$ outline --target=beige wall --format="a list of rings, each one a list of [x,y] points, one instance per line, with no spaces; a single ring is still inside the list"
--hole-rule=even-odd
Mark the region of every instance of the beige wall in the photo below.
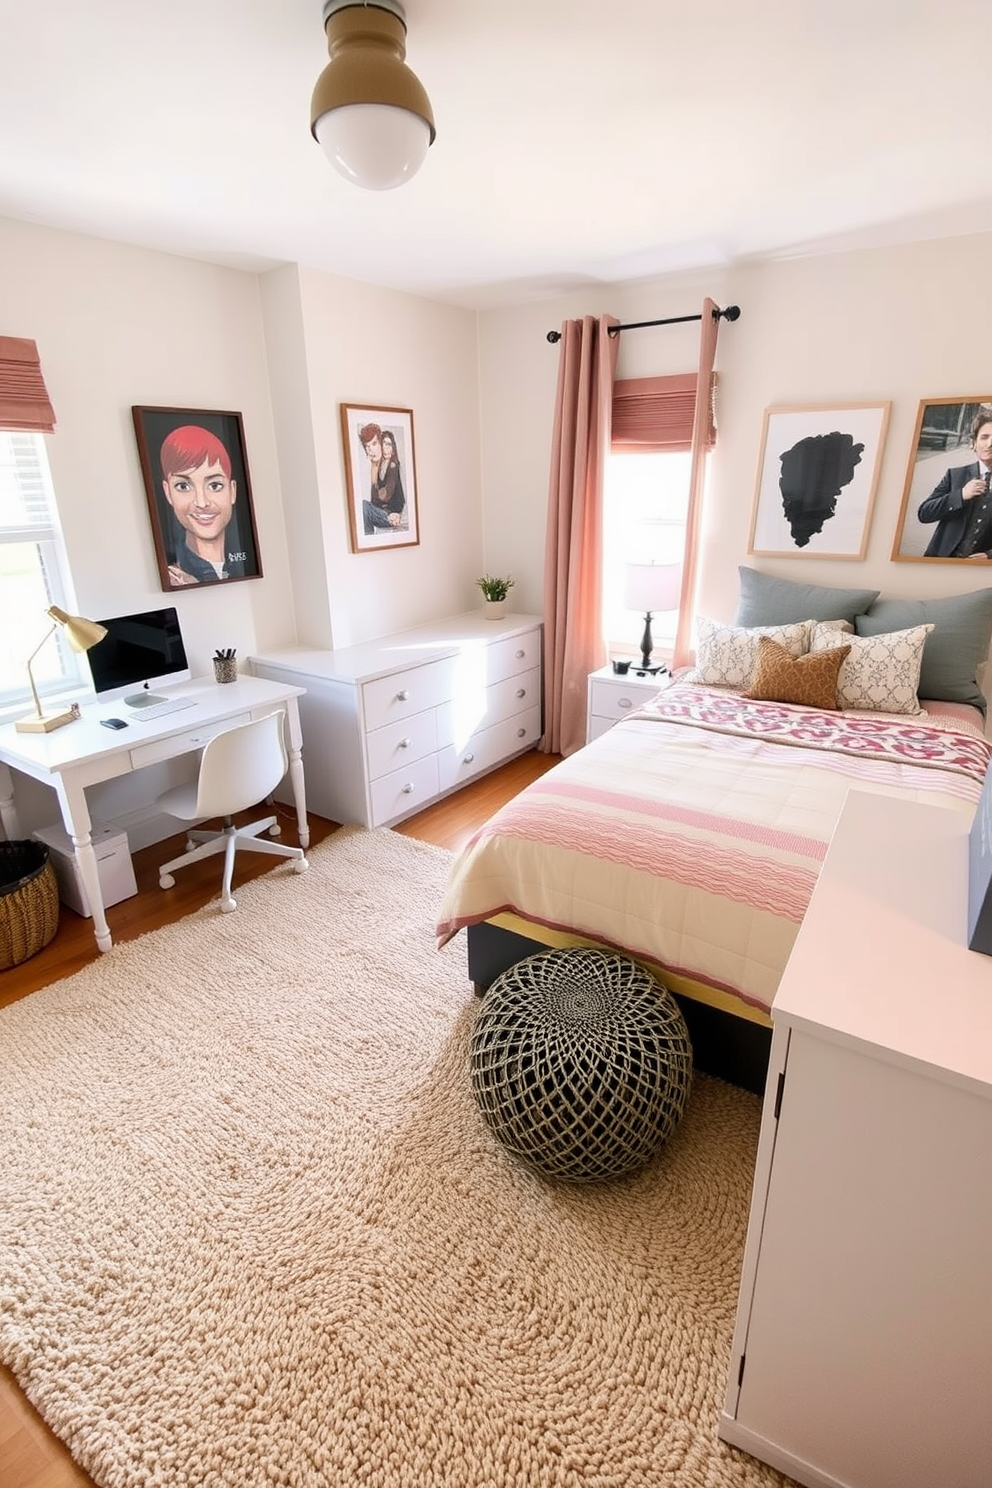
[[[261,276],[0,218],[0,330],[36,339],[57,416],[57,431],[47,440],[79,613],[100,616],[176,604],[194,674],[208,673],[214,648],[234,645],[241,657],[295,643],[343,646],[476,606],[482,552],[476,317],[473,313],[291,267]],[[160,586],[130,409],[142,405],[241,411],[264,576],[258,580],[164,593]],[[414,410],[421,541],[419,547],[355,555],[349,549],[338,402],[374,401]],[[175,775],[157,769],[93,791],[93,813],[127,826],[134,846],[164,835],[147,804]],[[21,783],[17,795],[28,828],[57,814],[52,793]]]
[[[992,581],[984,565],[890,561],[920,399],[988,394],[992,389],[992,364],[983,348],[980,288],[992,250],[992,235],[976,235],[883,249],[747,264],[709,274],[669,278],[482,314],[480,324],[485,542],[495,561],[518,569],[524,578],[517,602],[522,609],[539,609],[550,432],[558,354],[544,339],[565,317],[610,312],[629,322],[697,312],[705,293],[721,304],[738,303],[743,314],[735,324],[721,323],[717,360],[719,376],[719,431],[704,522],[698,609],[718,619],[732,620],[736,603],[738,565],[742,562],[801,581],[879,588],[887,596],[923,596],[963,593]],[[765,407],[777,404],[826,404],[858,400],[892,402],[866,559],[858,562],[804,558],[747,558],[746,550]],[[621,337],[618,376],[638,376],[693,369],[698,352],[698,324],[632,330]]]
[[[892,409],[867,557],[859,563],[809,559],[749,560],[769,571],[814,582],[875,586],[892,595],[955,594],[990,582],[983,567],[889,561],[919,400],[987,393],[992,385],[978,299],[992,236],[981,235],[854,253],[763,262],[528,303],[479,314],[289,265],[261,276],[0,218],[0,330],[37,339],[59,422],[49,448],[80,612],[119,613],[163,604],[130,415],[132,404],[237,410],[243,413],[264,579],[174,594],[194,670],[205,672],[216,645],[235,645],[242,656],[292,643],[343,646],[476,605],[475,577],[484,569],[515,574],[514,608],[540,613],[551,420],[559,353],[545,338],[565,317],[610,311],[627,321],[695,313],[705,295],[742,306],[741,320],[720,328],[720,428],[703,531],[699,609],[730,620],[746,546],[764,410],[768,405],[891,399]],[[418,547],[358,555],[350,553],[338,406],[344,400],[413,409],[421,542]],[[620,376],[687,370],[696,364],[697,324],[628,331],[620,340]],[[104,816],[140,815],[134,779],[104,804]]]
[[[300,270],[300,300],[305,349],[317,506],[321,518],[330,628],[324,632],[301,613],[299,640],[307,645],[342,647],[475,607],[480,598],[473,582],[481,570],[482,544],[476,318],[474,313],[310,270]],[[340,403],[406,408],[413,412],[420,542],[418,546],[351,553],[339,408]],[[297,525],[290,536],[293,580],[314,536],[309,523]],[[273,363],[273,387],[278,387],[278,371]]]

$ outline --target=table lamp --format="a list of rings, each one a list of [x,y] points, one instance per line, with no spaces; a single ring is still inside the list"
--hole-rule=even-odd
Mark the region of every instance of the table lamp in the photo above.
[[[53,605],[45,612],[54,622],[26,662],[31,691],[36,711],[33,715],[15,722],[15,731],[47,733],[73,721],[79,716],[78,707],[55,714],[44,714],[32,671],[32,663],[42,647],[61,625],[64,629],[70,645],[77,652],[86,651],[103,639],[107,633],[105,627],[86,618],[69,615],[57,606]]]
[[[627,608],[644,613],[645,623],[641,643],[642,656],[640,666],[641,671],[664,671],[664,666],[650,664],[653,645],[651,622],[653,614],[678,608],[681,596],[681,564],[654,564],[626,563],[625,570],[624,603]]]

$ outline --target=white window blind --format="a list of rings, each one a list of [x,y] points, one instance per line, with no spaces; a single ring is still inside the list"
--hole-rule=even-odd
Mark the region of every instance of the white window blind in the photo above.
[[[607,456],[604,494],[603,589],[604,638],[613,655],[637,655],[645,617],[624,608],[624,567],[627,562],[670,564],[683,561],[691,463],[689,452],[670,453],[615,453]],[[658,615],[652,627],[658,661],[670,655],[674,643],[678,611]]]
[[[0,708],[30,696],[26,666],[27,658],[44,637],[50,623],[45,612],[52,603],[67,607],[67,571],[64,548],[44,439],[39,433],[0,430]],[[31,664],[39,693],[51,693],[76,685],[83,679],[76,656],[66,644],[60,627]]]

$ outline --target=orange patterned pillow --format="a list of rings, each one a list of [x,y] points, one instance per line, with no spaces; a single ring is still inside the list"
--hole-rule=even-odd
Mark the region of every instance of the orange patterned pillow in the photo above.
[[[791,703],[831,710],[837,710],[837,685],[840,668],[852,648],[848,645],[795,657],[775,641],[764,636],[759,639],[755,665],[745,696],[754,699]]]

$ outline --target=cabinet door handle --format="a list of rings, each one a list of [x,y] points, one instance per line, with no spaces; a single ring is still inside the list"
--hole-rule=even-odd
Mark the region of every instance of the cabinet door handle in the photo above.
[[[413,741],[409,738],[405,738],[401,740],[400,739],[398,747],[402,749],[408,749]]]
[[[625,710],[631,708],[633,704],[631,699],[625,697],[618,699],[617,704],[618,708]]]
[[[409,794],[413,793],[414,789],[414,785],[411,783],[407,783],[402,789],[402,794]]]
[[[524,698],[526,695],[526,688],[519,688],[516,692],[516,698]]]
[[[526,653],[524,649],[518,649],[515,654],[517,659],[522,659],[525,657]]]
[[[410,694],[408,690],[404,689],[397,693],[396,700],[403,702],[409,700]]]
[[[527,731],[525,727],[520,727],[517,731],[517,737],[522,738],[526,736]]]
[[[473,762],[475,757],[474,753],[467,753],[463,758],[463,763],[469,764]]]

